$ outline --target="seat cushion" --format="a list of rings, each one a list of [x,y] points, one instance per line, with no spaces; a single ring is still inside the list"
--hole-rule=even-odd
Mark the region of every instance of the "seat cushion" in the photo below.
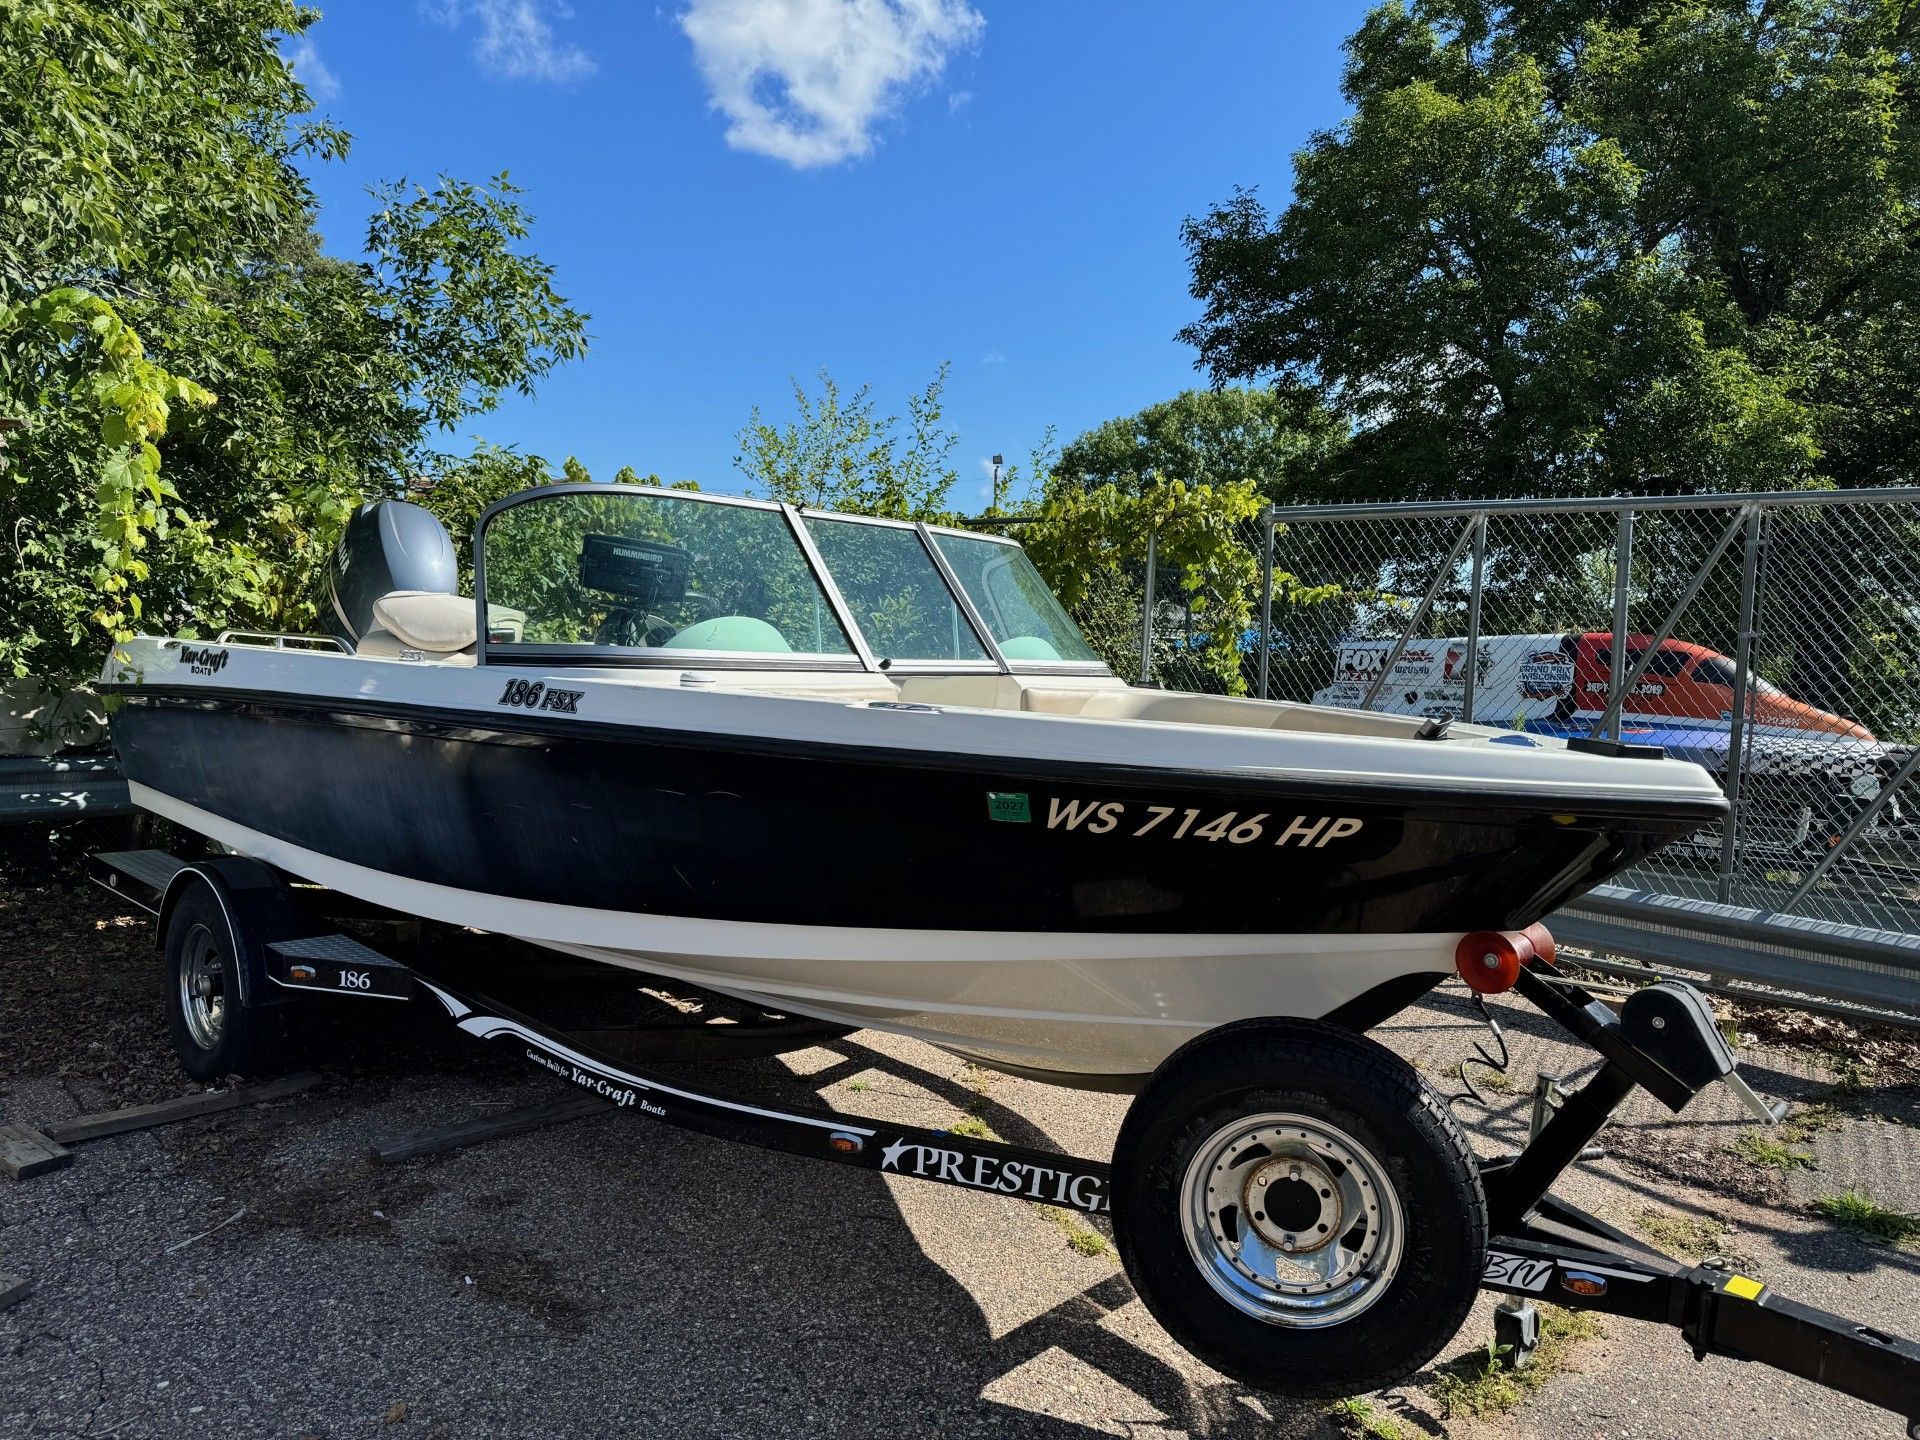
[[[661,648],[743,652],[764,654],[791,652],[791,647],[779,630],[765,621],[749,616],[728,615],[700,621],[679,631],[663,643]]]
[[[406,646],[434,654],[458,652],[476,644],[476,608],[474,600],[449,593],[403,590],[390,592],[373,602],[373,615],[378,624],[398,638]]]

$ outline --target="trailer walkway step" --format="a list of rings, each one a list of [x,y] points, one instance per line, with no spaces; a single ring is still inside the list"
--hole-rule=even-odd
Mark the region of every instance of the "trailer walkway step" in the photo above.
[[[150,910],[154,910],[175,875],[188,864],[162,850],[148,849],[98,853],[92,859],[93,878],[105,887]]]

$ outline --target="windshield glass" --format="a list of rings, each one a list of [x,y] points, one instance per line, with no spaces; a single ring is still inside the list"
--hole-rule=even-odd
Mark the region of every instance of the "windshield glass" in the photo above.
[[[489,647],[509,648],[514,644],[664,651],[718,651],[754,655],[854,657],[854,651],[781,510],[608,489],[607,493],[563,492],[526,501],[501,511],[488,523],[483,541],[484,579],[490,616]]]
[[[914,529],[808,516],[803,520],[854,619],[877,658],[898,661],[986,661],[991,659]]]
[[[1023,551],[1016,545],[1000,541],[940,533],[934,539],[1008,661],[1059,661],[1102,663]]]

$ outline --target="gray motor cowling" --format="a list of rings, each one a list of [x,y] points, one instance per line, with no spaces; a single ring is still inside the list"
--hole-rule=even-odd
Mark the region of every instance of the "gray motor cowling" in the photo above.
[[[458,572],[456,553],[444,526],[430,511],[409,502],[388,499],[362,505],[349,522],[329,564],[332,630],[354,646],[374,627],[373,604],[384,595],[401,590],[457,594]]]

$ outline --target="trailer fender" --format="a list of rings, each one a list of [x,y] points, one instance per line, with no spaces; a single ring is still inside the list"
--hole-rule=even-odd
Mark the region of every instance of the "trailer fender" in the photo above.
[[[242,856],[220,855],[197,860],[177,871],[167,885],[159,905],[155,947],[164,951],[171,918],[182,896],[202,884],[212,893],[225,919],[234,951],[241,961],[238,974],[240,1003],[247,1007],[284,1004],[294,997],[279,991],[267,981],[266,950],[269,943],[315,933],[315,927],[281,874],[261,861]]]

